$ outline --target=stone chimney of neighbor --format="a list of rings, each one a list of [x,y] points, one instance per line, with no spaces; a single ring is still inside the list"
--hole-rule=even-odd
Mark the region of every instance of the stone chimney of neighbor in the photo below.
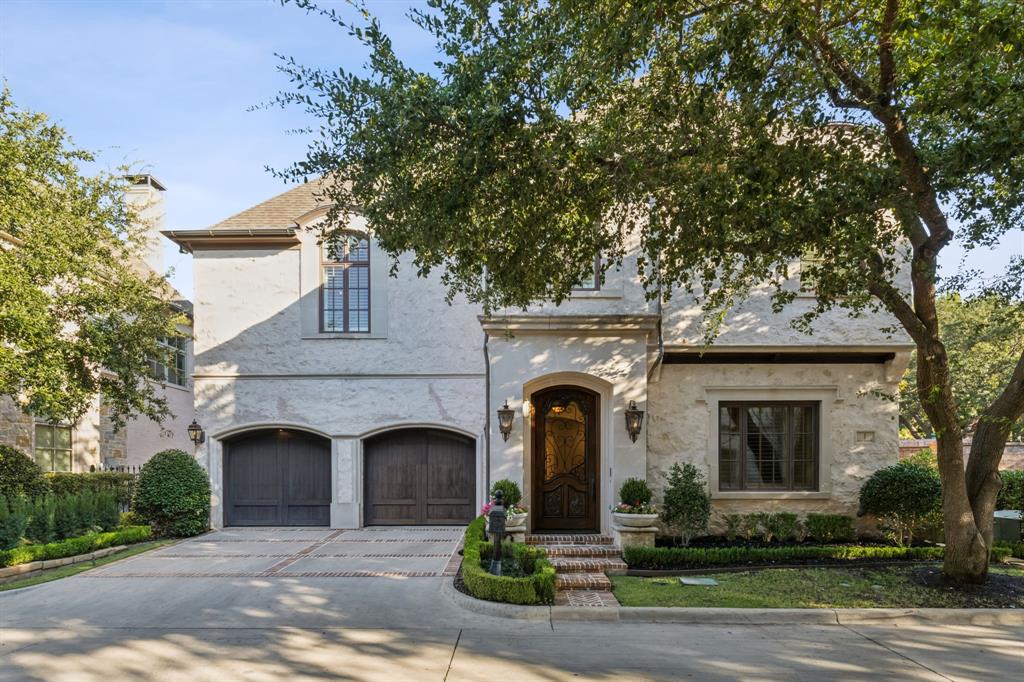
[[[159,233],[164,229],[165,217],[164,185],[149,173],[129,176],[130,185],[127,192],[127,202],[137,211],[139,221],[145,228],[146,241],[142,254],[145,264],[156,273],[161,275],[165,274],[164,251],[163,236]]]

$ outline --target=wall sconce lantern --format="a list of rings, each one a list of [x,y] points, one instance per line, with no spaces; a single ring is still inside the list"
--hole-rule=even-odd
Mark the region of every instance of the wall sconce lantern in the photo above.
[[[190,439],[197,447],[205,442],[205,432],[199,423],[194,418],[187,428],[187,432]]]
[[[635,400],[631,400],[625,412],[626,429],[631,441],[635,443],[641,430],[644,415],[644,411],[638,408]]]
[[[511,432],[513,422],[516,411],[508,407],[507,399],[502,408],[498,408],[497,412],[499,427],[501,433],[504,441],[507,441]]]

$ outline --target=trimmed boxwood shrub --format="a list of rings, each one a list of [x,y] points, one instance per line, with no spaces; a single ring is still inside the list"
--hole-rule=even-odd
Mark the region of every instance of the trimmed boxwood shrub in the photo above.
[[[12,447],[0,445],[0,494],[8,499],[20,496],[32,499],[46,494],[49,490],[41,468],[33,459],[23,452]]]
[[[636,478],[628,478],[621,486],[619,492],[619,501],[623,504],[631,506],[640,507],[646,506],[650,504],[652,497],[652,492],[648,484],[644,479]]]
[[[852,542],[856,537],[853,521],[851,517],[839,514],[808,513],[805,522],[807,534],[812,538],[822,543],[839,542]]]
[[[541,549],[513,543],[507,545],[523,566],[532,565],[534,570],[529,576],[520,578],[490,575],[481,565],[482,554],[490,555],[490,543],[484,540],[485,517],[481,516],[470,523],[465,532],[463,549],[462,578],[468,590],[476,597],[484,600],[516,604],[549,604],[553,602],[555,586],[555,570]]]
[[[509,479],[502,479],[494,482],[491,487],[490,492],[490,500],[496,499],[496,491],[501,490],[503,499],[503,505],[505,509],[518,506],[522,498],[521,489],[517,483]]]
[[[210,488],[208,476],[205,471],[192,456],[180,450],[165,450],[155,455],[143,466],[138,480],[133,509],[151,525],[157,534],[176,537],[187,537],[205,532],[209,527],[210,501]]]
[[[713,566],[736,566],[809,561],[856,561],[925,560],[942,559],[944,548],[935,546],[921,547],[855,546],[838,546],[746,547],[720,548],[670,547],[653,548],[628,545],[624,550],[624,559],[630,568],[655,570],[659,569],[694,568]],[[993,551],[993,558],[997,559],[997,553]]]
[[[860,513],[870,513],[878,518],[881,526],[895,543],[901,546],[910,545],[915,535],[919,534],[941,505],[941,485],[938,473],[934,470],[907,462],[900,463],[875,471],[862,486],[860,493]]]
[[[0,566],[12,566],[36,561],[56,559],[79,555],[113,546],[137,543],[150,539],[152,530],[147,526],[131,526],[105,533],[94,533],[48,544],[26,545],[0,552]]]

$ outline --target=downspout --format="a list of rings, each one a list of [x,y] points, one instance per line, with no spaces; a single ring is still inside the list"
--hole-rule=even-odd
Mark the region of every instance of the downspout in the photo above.
[[[648,383],[662,363],[664,356],[663,319],[662,288],[660,276],[661,272],[660,267],[660,253],[655,256],[655,271],[658,277],[657,296],[657,307],[656,307],[658,319],[657,323],[658,345],[658,349],[656,357],[648,371],[647,376]],[[656,216],[655,209],[656,203],[653,196],[649,200],[648,204],[652,222]]]
[[[490,443],[491,413],[489,401],[490,395],[490,373],[489,350],[489,333],[484,329],[484,334],[483,353],[485,365],[485,432],[484,436],[485,446],[485,495],[487,495],[491,484],[491,452]]]

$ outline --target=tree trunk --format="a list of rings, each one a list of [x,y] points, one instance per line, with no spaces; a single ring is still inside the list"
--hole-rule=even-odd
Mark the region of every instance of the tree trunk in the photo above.
[[[936,432],[938,468],[942,485],[942,508],[946,547],[944,555],[943,573],[958,582],[981,583],[987,579],[990,545],[979,526],[968,490],[967,479],[963,454],[962,433],[957,417],[947,356],[943,345],[937,340],[918,349],[918,397]]]

